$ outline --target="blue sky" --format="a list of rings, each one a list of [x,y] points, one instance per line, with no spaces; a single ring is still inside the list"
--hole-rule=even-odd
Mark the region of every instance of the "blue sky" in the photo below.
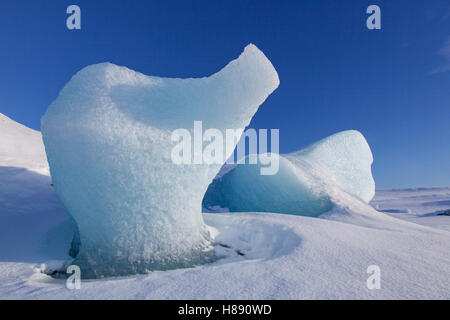
[[[105,1],[96,0],[82,1],[32,1],[16,0],[2,3],[0,10],[0,112],[34,129],[39,129],[41,116],[73,74],[87,65],[107,61],[151,75],[174,77],[199,77],[212,74],[236,57],[248,43],[254,43],[268,56],[279,73],[281,85],[261,107],[250,125],[255,128],[280,128],[280,152],[294,151],[340,130],[357,129],[364,134],[372,148],[375,160],[373,170],[377,188],[428,186],[450,186],[450,4],[448,0],[382,1],[349,0],[343,1],[275,1],[217,0],[199,1],[127,1],[123,0]],[[79,4],[82,14],[82,31],[69,31],[66,27],[66,8],[71,4]],[[373,3],[381,7],[382,30],[367,30],[366,25],[366,8]]]

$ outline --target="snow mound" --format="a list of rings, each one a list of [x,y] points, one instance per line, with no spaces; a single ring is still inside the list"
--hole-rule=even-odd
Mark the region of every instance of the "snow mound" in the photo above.
[[[333,203],[338,203],[330,212],[322,215],[320,219],[293,215],[263,213],[204,214],[205,221],[213,232],[215,254],[221,258],[212,263],[196,267],[118,278],[109,278],[92,281],[82,277],[81,290],[68,290],[64,279],[53,278],[45,273],[59,269],[67,260],[73,228],[51,186],[49,177],[23,168],[4,168],[0,169],[0,299],[243,299],[449,299],[450,278],[448,245],[450,238],[450,217],[435,214],[447,209],[450,198],[450,188],[438,188],[379,191],[371,204],[383,209],[409,208],[411,213],[397,213],[390,215],[376,211],[370,206],[338,188],[327,190]],[[378,265],[381,269],[381,290],[368,290],[366,283],[369,274],[365,271],[369,265]],[[5,156],[13,159],[12,153]],[[37,155],[38,160],[45,155]]]
[[[335,134],[299,151],[284,155],[280,155],[279,170],[276,175],[260,175],[260,165],[241,164],[237,166],[212,182],[206,193],[202,204],[207,210],[215,207],[227,208],[232,212],[274,212],[307,216],[317,216],[330,210],[333,206],[337,188],[367,203],[372,199],[375,193],[375,185],[371,172],[371,167],[373,160],[370,148],[362,134],[357,131],[351,130]]]
[[[40,132],[34,130],[20,124],[0,113],[0,167],[11,167],[26,168],[31,171],[46,175],[49,174],[48,166],[42,142],[42,138]]]
[[[220,257],[227,258],[238,255],[241,259],[248,260],[253,260],[258,259],[265,260],[269,260],[282,257],[291,253],[298,248],[301,242],[301,238],[289,228],[276,222],[269,222],[258,219],[258,215],[256,212],[254,216],[222,215],[218,214],[210,215],[205,215],[205,220],[209,226],[214,226],[216,235],[214,237],[216,255]],[[217,261],[220,263],[234,262],[231,258],[231,261]],[[265,215],[260,214],[261,218]]]
[[[213,259],[209,234],[202,218],[201,202],[208,185],[220,169],[221,165],[176,165],[171,160],[171,132],[181,127],[193,133],[193,122],[201,119],[204,131],[210,128],[243,130],[264,100],[279,86],[278,74],[271,63],[257,47],[249,44],[237,60],[231,62],[219,72],[207,78],[195,79],[172,79],[146,76],[126,68],[106,63],[86,67],[75,75],[48,109],[41,122],[44,141],[56,193],[67,211],[75,221],[79,230],[80,250],[74,263],[80,266],[84,277],[113,276],[147,272],[149,270],[168,269],[202,264]]]

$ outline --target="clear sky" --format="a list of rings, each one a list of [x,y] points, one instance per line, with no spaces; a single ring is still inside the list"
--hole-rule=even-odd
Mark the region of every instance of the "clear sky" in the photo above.
[[[8,0],[0,5],[0,112],[34,129],[39,129],[41,116],[73,74],[87,65],[107,61],[150,75],[173,77],[202,77],[216,72],[232,59],[236,58],[248,43],[254,43],[267,55],[279,73],[281,85],[261,107],[250,125],[255,128],[280,128],[280,153],[291,152],[341,130],[356,129],[363,133],[371,146],[375,159],[373,170],[377,188],[432,186],[450,186],[450,2],[446,0],[408,0],[372,1],[358,0],[264,1],[230,0],[226,1],[110,0],[55,0]],[[82,15],[82,30],[71,31],[66,28],[66,8],[72,4],[80,5]],[[366,9],[371,3],[381,7],[381,30],[367,30],[366,25]]]

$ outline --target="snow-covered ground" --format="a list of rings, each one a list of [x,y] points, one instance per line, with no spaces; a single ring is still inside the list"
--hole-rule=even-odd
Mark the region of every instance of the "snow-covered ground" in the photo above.
[[[414,188],[409,189],[387,190],[378,191],[376,197],[372,202],[373,206],[391,216],[419,224],[450,231],[450,188]],[[445,214],[448,210],[448,215]]]
[[[52,278],[41,271],[57,267],[69,259],[68,252],[73,231],[67,215],[59,203],[52,188],[39,132],[24,127],[0,114],[0,299],[383,299],[433,299],[450,299],[450,216],[437,215],[450,208],[450,188],[437,188],[379,191],[371,204],[379,210],[341,193],[333,211],[316,218],[270,213],[204,213],[204,220],[215,234],[215,250],[222,258],[213,263],[193,268],[155,272],[145,275],[83,281],[79,290],[68,290],[65,285],[65,280]],[[378,265],[381,271],[381,289],[367,289],[366,281],[369,276],[366,269],[371,265]]]

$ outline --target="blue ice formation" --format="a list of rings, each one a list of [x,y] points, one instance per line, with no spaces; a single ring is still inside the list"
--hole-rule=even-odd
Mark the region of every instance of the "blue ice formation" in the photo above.
[[[350,130],[337,133],[299,151],[279,156],[279,171],[274,175],[260,175],[260,165],[240,164],[211,183],[204,197],[203,205],[206,209],[215,207],[226,208],[231,212],[270,212],[309,216],[317,216],[330,210],[333,206],[333,191],[338,188],[368,204],[375,194],[375,184],[371,172],[371,167],[373,159],[371,150],[363,135],[359,131]]]
[[[173,79],[147,76],[127,68],[105,63],[89,66],[78,72],[62,90],[41,120],[42,133],[53,182],[57,195],[79,230],[73,242],[77,255],[73,263],[80,266],[83,278],[133,274],[202,264],[212,259],[210,236],[203,222],[201,203],[209,184],[221,168],[221,164],[174,164],[171,159],[171,134],[175,129],[184,128],[192,133],[194,121],[201,121],[204,129],[215,128],[225,133],[225,129],[244,129],[262,103],[279,86],[279,78],[272,64],[256,46],[248,45],[240,56],[213,76],[197,79]]]

